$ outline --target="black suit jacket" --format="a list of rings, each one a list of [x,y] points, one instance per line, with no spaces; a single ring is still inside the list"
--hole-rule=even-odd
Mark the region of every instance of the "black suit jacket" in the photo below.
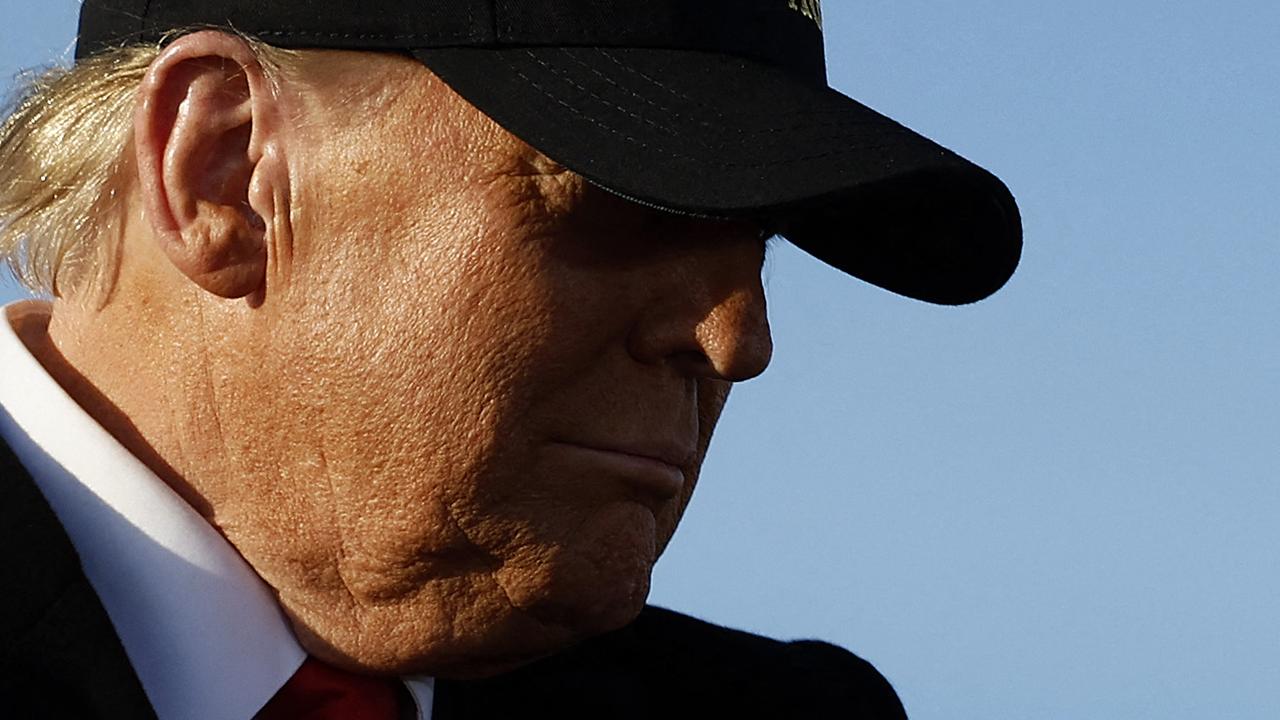
[[[635,621],[623,628],[593,639],[560,654],[497,677],[473,681],[437,680],[433,720],[498,719],[533,717],[578,718],[834,718],[881,720],[906,717],[891,686],[871,665],[845,650],[817,641],[782,642],[709,624],[668,610],[648,606]],[[5,445],[0,442],[0,567],[5,568],[5,588],[0,594],[0,717],[140,720],[156,717],[102,606],[83,573],[73,546],[34,482]]]

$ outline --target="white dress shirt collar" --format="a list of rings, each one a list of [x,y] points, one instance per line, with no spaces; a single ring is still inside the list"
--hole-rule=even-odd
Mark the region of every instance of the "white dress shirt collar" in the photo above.
[[[6,306],[0,323],[0,435],[30,473],[65,528],[80,557],[84,572],[100,599],[160,720],[249,720],[295,672],[305,657],[271,590],[212,526],[82,409],[46,372],[12,329],[13,318],[50,312],[47,303],[27,301]],[[405,679],[423,720],[429,720],[434,686],[429,677]]]

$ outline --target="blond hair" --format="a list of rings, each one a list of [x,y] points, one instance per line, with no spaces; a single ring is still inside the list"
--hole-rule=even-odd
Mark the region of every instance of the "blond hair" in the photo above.
[[[121,178],[129,159],[135,96],[149,66],[160,53],[161,44],[138,44],[108,50],[78,61],[74,65],[30,73],[20,79],[11,112],[0,127],[0,258],[24,286],[39,294],[59,296],[96,286],[105,290],[114,279],[123,214]],[[291,63],[297,54],[245,38],[274,85],[283,65]]]

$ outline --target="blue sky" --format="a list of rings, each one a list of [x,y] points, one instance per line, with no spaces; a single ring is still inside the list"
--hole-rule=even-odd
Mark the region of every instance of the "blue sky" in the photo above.
[[[784,245],[768,268],[776,351],[773,368],[735,391],[689,514],[655,576],[654,602],[777,637],[821,637],[840,643],[873,661],[895,683],[913,718],[1272,719],[1280,716],[1280,287],[1280,42],[1280,4],[1259,2],[1046,2],[1042,0],[828,0],[825,7],[832,85],[992,169],[1011,186],[1024,212],[1027,250],[1011,285],[987,302],[956,309],[930,307],[851,280]],[[73,39],[76,3],[1,1],[0,77],[57,58]]]

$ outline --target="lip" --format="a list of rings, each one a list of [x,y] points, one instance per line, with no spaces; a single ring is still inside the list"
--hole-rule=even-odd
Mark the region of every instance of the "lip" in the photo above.
[[[569,441],[553,441],[553,445],[570,451],[584,460],[601,468],[606,473],[620,477],[639,490],[665,500],[677,496],[685,483],[683,464],[692,453],[684,453],[677,449],[648,449],[642,450]]]

